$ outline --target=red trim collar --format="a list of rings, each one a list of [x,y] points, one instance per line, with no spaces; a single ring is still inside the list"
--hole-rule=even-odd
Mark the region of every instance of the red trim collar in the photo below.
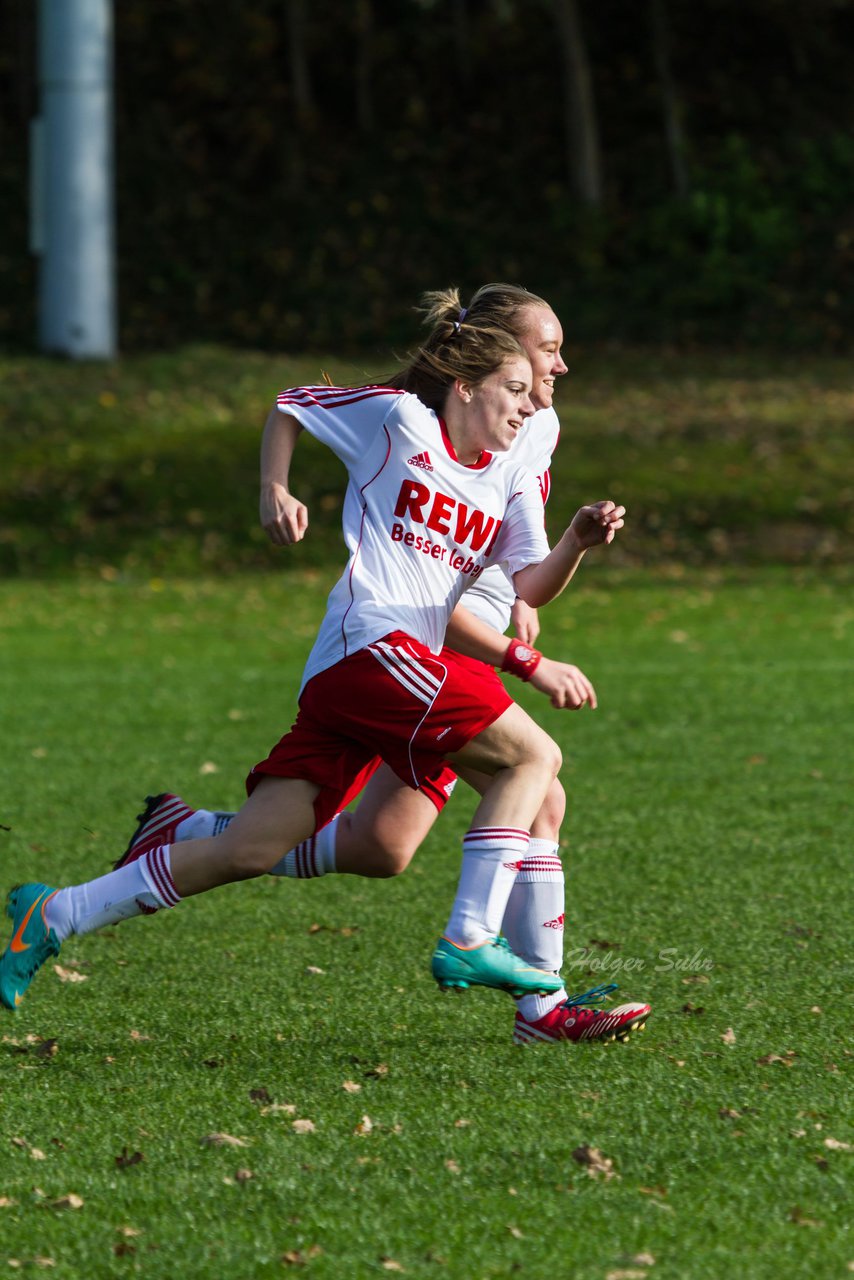
[[[451,459],[467,469],[478,470],[485,468],[492,460],[493,454],[488,451],[482,451],[477,461],[471,464],[462,464],[459,459],[447,431],[446,423],[442,417],[437,415],[440,427],[442,440],[446,450]]]

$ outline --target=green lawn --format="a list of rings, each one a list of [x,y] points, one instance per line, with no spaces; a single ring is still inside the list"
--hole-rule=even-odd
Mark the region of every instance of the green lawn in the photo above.
[[[562,743],[571,810],[567,828],[567,978],[574,991],[609,979],[654,1006],[647,1030],[628,1045],[513,1048],[511,1000],[494,992],[442,997],[429,977],[429,955],[452,898],[471,798],[458,794],[405,877],[386,883],[337,876],[306,884],[268,880],[226,888],[161,915],[67,943],[58,964],[85,981],[65,981],[48,965],[19,1012],[0,1023],[0,1263],[74,1280],[121,1276],[250,1279],[291,1273],[323,1277],[556,1278],[841,1277],[849,1270],[852,1127],[850,1022],[852,675],[852,585],[842,569],[613,570],[590,557],[579,584],[544,614],[543,649],[581,664],[601,695],[597,713],[561,714],[518,683],[513,690]],[[124,845],[145,792],[170,788],[211,807],[239,804],[244,774],[290,722],[300,669],[323,608],[329,572],[292,571],[224,580],[119,575],[112,581],[0,583],[1,826],[2,886],[35,877],[62,884],[105,870]],[[613,1163],[595,1178],[572,1155],[585,1144]],[[204,1143],[214,1133],[246,1145]]]

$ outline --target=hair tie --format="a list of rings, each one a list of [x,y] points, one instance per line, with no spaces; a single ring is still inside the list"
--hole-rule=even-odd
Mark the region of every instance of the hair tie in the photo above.
[[[454,332],[458,334],[461,330],[461,326],[468,313],[468,308],[462,308],[456,320],[452,322],[453,324]]]

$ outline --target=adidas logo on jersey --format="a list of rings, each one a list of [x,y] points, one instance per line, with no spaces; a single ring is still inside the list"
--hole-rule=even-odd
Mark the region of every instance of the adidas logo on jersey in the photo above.
[[[424,470],[431,473],[434,469],[430,459],[429,453],[426,451],[415,455],[408,460],[408,464]]]

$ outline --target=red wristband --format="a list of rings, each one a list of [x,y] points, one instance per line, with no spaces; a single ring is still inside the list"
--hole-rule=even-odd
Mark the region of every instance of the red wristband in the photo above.
[[[530,680],[541,659],[541,653],[516,639],[512,639],[505,653],[500,669],[525,681]]]

